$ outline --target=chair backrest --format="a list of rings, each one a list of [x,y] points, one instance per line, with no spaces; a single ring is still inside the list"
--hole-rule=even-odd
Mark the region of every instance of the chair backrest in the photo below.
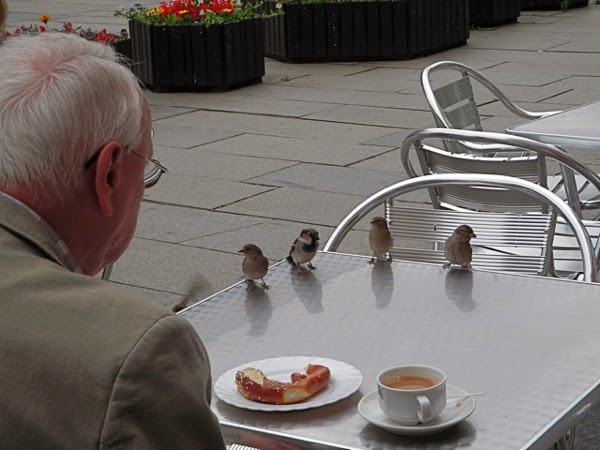
[[[530,120],[558,113],[559,111],[535,112],[526,110],[516,105],[496,86],[484,75],[471,67],[457,62],[449,61],[441,61],[426,67],[421,74],[421,85],[437,127],[453,129],[461,129],[483,131],[483,127],[478,109],[478,105],[473,86],[472,79],[489,92],[491,96],[499,101],[511,112],[516,115]],[[449,141],[443,143],[449,151],[458,152],[467,152],[473,149],[485,149],[489,152],[499,152],[512,150],[498,145],[466,143],[458,141]],[[484,102],[489,103],[490,99],[486,98]]]
[[[481,132],[435,128],[416,131],[410,134],[403,142],[401,150],[401,161],[409,177],[417,177],[424,174],[455,173],[504,174],[534,182],[544,187],[548,186],[548,178],[546,162],[553,160],[563,167],[571,170],[587,181],[594,188],[600,191],[600,177],[585,165],[557,147],[528,139],[501,133]],[[482,211],[514,211],[519,212],[540,211],[540,204],[509,191],[492,188],[469,189],[459,186],[443,186],[428,190],[435,208],[464,209]],[[539,156],[533,159],[527,156],[515,156],[491,157],[483,156],[486,150],[476,149],[469,153],[454,153],[431,146],[427,142],[441,139],[451,142],[459,142],[510,147]],[[574,181],[566,177],[564,187],[570,205],[576,212],[580,212],[580,194]],[[416,169],[412,161],[416,155],[420,166],[420,171]],[[543,206],[541,211],[548,211]]]
[[[324,247],[323,251],[336,251],[340,244],[351,229],[362,219],[378,207],[393,199],[394,203],[398,201],[402,195],[416,190],[433,188],[443,185],[451,185],[473,187],[485,187],[507,189],[514,189],[526,195],[534,197],[539,201],[549,205],[550,210],[560,215],[571,229],[579,247],[583,269],[583,280],[588,281],[597,281],[597,268],[594,251],[587,231],[579,218],[568,205],[557,196],[542,187],[522,179],[500,175],[464,174],[437,174],[411,178],[388,187],[374,194],[360,204],[341,221],[332,234]],[[515,224],[511,223],[505,227],[498,227],[503,232],[510,233]],[[447,230],[461,223],[452,219],[452,224],[447,225]],[[547,244],[552,240],[553,230],[549,230]],[[506,265],[488,265],[495,270]],[[521,253],[521,258],[531,253],[527,251]],[[500,221],[503,214],[496,214]],[[390,225],[394,228],[393,217],[390,217],[392,221]],[[544,216],[534,213],[530,216]],[[438,210],[441,214],[447,211]],[[482,226],[489,217],[482,222]]]
[[[552,263],[556,276],[577,279],[582,278],[583,266],[577,240],[573,233],[572,229],[561,218],[556,223],[552,251]],[[590,237],[591,244],[594,249],[596,264],[600,264],[600,222],[595,220],[581,220]]]
[[[390,251],[391,256],[396,259],[435,263],[442,264],[446,262],[443,251],[443,244],[458,225],[469,224],[478,237],[471,242],[474,251],[472,266],[479,269],[546,276],[551,270],[551,252],[554,226],[555,226],[556,213],[540,214],[485,213],[450,211],[446,210],[408,208],[394,205],[393,200],[386,202],[386,213],[393,239],[393,245]]]
[[[538,184],[545,184],[545,178],[540,179],[540,159],[527,157],[480,157],[470,153],[453,153],[426,145],[416,145],[417,154],[423,173],[430,174],[453,173],[476,173],[514,176]],[[523,196],[520,192],[508,189],[487,188],[483,187],[477,189],[463,186],[441,186],[430,189],[430,195],[435,208],[458,209],[464,209],[476,211],[513,212],[529,212],[547,210],[540,202],[528,196]]]

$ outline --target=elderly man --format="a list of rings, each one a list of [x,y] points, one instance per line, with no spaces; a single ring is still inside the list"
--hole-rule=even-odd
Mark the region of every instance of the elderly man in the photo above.
[[[166,169],[152,158],[151,117],[147,102],[132,73],[120,64],[110,47],[61,33],[45,33],[38,36],[6,39],[0,50],[0,448],[160,448],[221,449],[225,448],[217,419],[210,410],[211,376],[207,352],[193,328],[183,319],[115,285],[92,276],[121,256],[132,239],[143,193]]]

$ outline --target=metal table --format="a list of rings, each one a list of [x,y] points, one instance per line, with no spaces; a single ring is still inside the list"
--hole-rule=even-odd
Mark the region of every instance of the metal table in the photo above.
[[[536,140],[540,142],[568,148],[589,148],[596,149],[600,148],[600,130],[597,123],[600,112],[600,99],[587,104],[564,111],[560,113],[534,120],[520,125],[507,128],[507,133]],[[581,218],[581,210],[578,199],[575,176],[573,172],[562,165],[561,170],[566,185],[568,202]]]
[[[405,448],[548,448],[600,401],[600,285],[548,278],[509,275],[482,271],[445,270],[435,265],[395,261],[390,265],[384,262],[369,266],[367,257],[320,252],[314,262],[318,270],[300,277],[287,261],[273,266],[265,279],[272,288],[264,293],[260,288],[248,294],[241,282],[185,310],[180,314],[192,323],[209,351],[214,382],[227,370],[254,360],[279,356],[312,355],[341,360],[358,368],[364,376],[362,387],[350,397],[333,404],[314,409],[284,413],[241,410],[214,397],[212,405],[230,442],[273,448],[297,449],[302,448],[390,449]],[[376,374],[388,366],[420,362],[445,369],[450,384],[471,392],[484,391],[471,417],[441,434],[416,437],[397,436],[371,425],[356,412],[359,399],[376,389]],[[275,447],[270,439],[286,443]]]
[[[600,117],[600,100],[567,110],[561,113],[534,120],[520,125],[511,127],[506,130],[508,133],[536,140],[542,142],[550,144],[568,147],[591,148],[596,148],[600,147],[600,129],[598,126],[598,117]]]

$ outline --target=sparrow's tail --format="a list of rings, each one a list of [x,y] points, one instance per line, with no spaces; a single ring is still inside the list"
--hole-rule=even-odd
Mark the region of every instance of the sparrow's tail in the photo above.
[[[193,299],[198,296],[201,292],[207,285],[205,278],[200,276],[192,281],[190,286],[187,292],[184,296],[178,303],[173,306],[172,311],[176,313],[186,308]]]

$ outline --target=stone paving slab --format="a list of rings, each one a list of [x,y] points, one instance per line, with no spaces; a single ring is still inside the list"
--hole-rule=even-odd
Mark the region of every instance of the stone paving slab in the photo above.
[[[291,137],[301,139],[320,139],[348,144],[353,144],[376,138],[389,133],[389,129],[369,125],[321,122],[316,120],[297,119],[289,117],[281,117],[239,113],[229,113],[214,111],[195,111],[173,118],[162,119],[158,122],[168,127],[172,125],[208,128],[241,133],[244,132],[274,136]]]
[[[364,196],[368,196],[398,181],[398,172],[342,167],[338,167],[304,163],[264,175],[248,179],[247,182],[267,186],[292,187],[298,189],[304,189],[322,192],[329,192]]]
[[[234,181],[243,181],[284,169],[299,164],[294,161],[287,161],[280,159],[259,158],[209,151],[203,147],[188,149],[165,147],[155,148],[155,155],[169,170],[170,178],[180,174],[189,175],[201,179],[205,177]],[[253,180],[250,184],[256,184]]]
[[[231,214],[208,210],[171,205],[163,205],[155,203],[150,203],[155,207],[141,211],[136,231],[136,236],[144,239],[184,244],[212,249],[220,248],[218,244],[222,234],[231,233],[238,235],[249,228],[269,222],[265,219],[235,214]],[[194,245],[193,240],[202,238],[211,241],[213,245]]]
[[[202,127],[201,129],[192,126],[164,125],[159,121],[154,123],[154,134],[153,141],[155,146],[175,147],[187,149],[219,141],[239,135],[241,133],[227,130],[215,129]]]
[[[273,136],[254,134],[243,134],[232,138],[202,146],[201,149],[211,152],[254,157],[259,161],[266,158],[298,162],[312,162],[330,165],[343,166],[375,156],[387,151],[378,146],[356,143],[345,143],[332,140],[326,140],[311,138]],[[388,133],[392,130],[384,130],[380,133]]]
[[[365,198],[360,196],[285,187],[270,190],[262,195],[249,198],[221,208],[220,210],[233,213],[246,214],[262,217],[277,218],[292,221],[322,225],[335,226],[357,205]]]
[[[312,120],[327,121],[338,123],[359,124],[365,124],[388,127],[416,129],[425,128],[432,125],[430,111],[419,111],[366,106],[344,105],[326,111],[306,116]]]
[[[215,178],[201,177],[195,175],[177,174],[173,177],[163,177],[160,184],[153,189],[146,191],[144,198],[156,202],[174,204],[206,209],[215,209],[250,198],[259,194],[268,192],[271,188]]]

